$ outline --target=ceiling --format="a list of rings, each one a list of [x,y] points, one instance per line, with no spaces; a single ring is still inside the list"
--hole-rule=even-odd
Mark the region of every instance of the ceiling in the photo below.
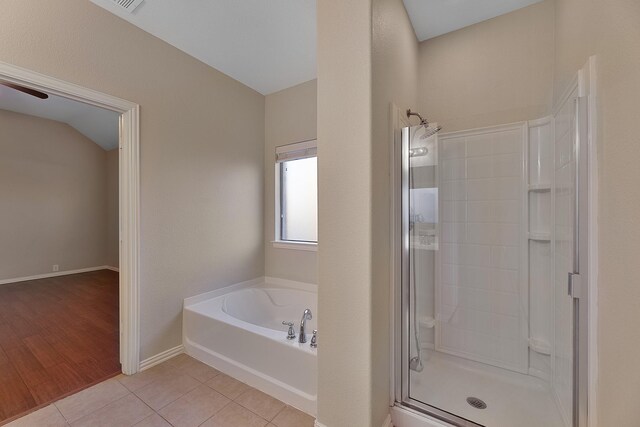
[[[114,0],[90,0],[90,1],[259,92],[266,95],[316,78],[316,0],[185,0],[178,2],[174,0],[145,0],[131,13],[116,4]],[[542,0],[403,0],[418,39],[423,41],[527,6]]]
[[[107,151],[118,147],[119,137],[119,113],[107,110],[87,104],[50,94],[48,99],[43,100],[7,87],[0,84],[0,109],[7,110],[66,123],[97,144]]]
[[[145,0],[132,14],[115,4],[112,0],[90,0],[95,4],[109,11],[153,35],[263,94],[269,94],[314,79],[316,75],[316,0]]]
[[[441,35],[522,8],[542,0],[403,0],[417,37],[421,41]]]

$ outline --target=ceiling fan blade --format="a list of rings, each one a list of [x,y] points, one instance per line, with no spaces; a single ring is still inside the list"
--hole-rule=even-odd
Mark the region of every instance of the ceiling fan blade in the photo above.
[[[41,99],[46,99],[50,96],[49,95],[45,93],[29,88],[14,84],[10,83],[6,83],[2,82],[1,84],[8,87],[22,92],[38,98]]]

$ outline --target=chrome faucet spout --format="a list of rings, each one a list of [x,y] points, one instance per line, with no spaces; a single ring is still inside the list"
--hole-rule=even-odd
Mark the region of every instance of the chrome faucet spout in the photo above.
[[[306,343],[305,324],[307,320],[311,320],[312,319],[312,315],[311,310],[307,308],[308,309],[305,309],[301,319],[299,335],[299,343]]]

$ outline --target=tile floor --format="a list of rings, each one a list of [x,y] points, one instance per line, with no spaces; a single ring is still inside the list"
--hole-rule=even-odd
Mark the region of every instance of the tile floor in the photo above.
[[[104,426],[123,427],[127,426],[146,427],[184,426],[225,427],[313,427],[314,418],[276,399],[214,369],[186,355],[182,354],[133,376],[118,376],[56,402],[7,425],[13,427]]]

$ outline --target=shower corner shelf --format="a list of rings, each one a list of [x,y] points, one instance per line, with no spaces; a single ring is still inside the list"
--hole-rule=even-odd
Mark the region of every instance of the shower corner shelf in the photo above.
[[[435,327],[436,323],[436,322],[435,318],[431,317],[424,317],[419,320],[419,322],[420,326],[427,329],[431,329]]]
[[[550,241],[551,239],[551,233],[547,232],[529,232],[528,234],[528,238],[529,240],[542,241]]]
[[[541,354],[546,355],[550,355],[551,353],[551,345],[547,342],[545,340],[533,338],[529,338],[529,348],[535,352]]]
[[[549,192],[551,189],[551,185],[547,183],[542,183],[544,184],[530,184],[528,188],[529,192]]]
[[[411,242],[411,248],[414,249],[424,250],[437,251],[438,249],[438,243],[427,244],[423,244],[416,242]]]

